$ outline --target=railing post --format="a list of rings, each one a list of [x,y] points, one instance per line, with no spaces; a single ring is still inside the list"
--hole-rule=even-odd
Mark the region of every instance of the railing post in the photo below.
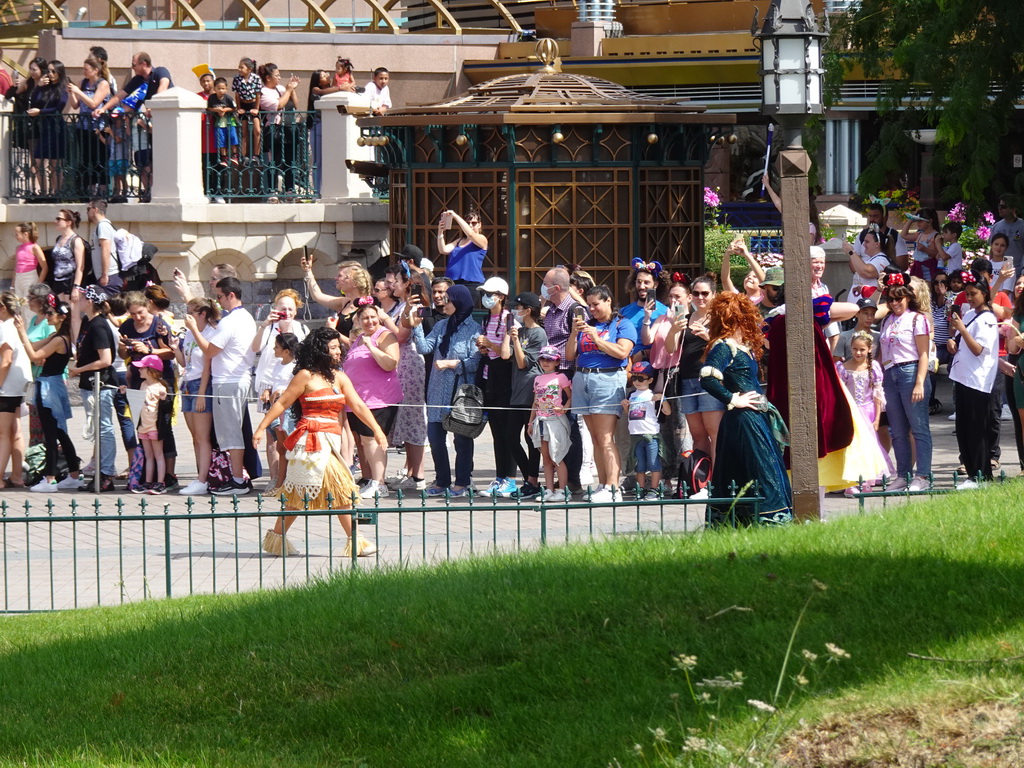
[[[344,105],[369,105],[369,99],[361,94],[339,92],[321,97],[316,103],[320,118],[320,128],[322,135],[322,146],[330,150],[322,152],[320,160],[322,167],[321,178],[320,199],[325,202],[345,200],[355,198],[373,198],[372,189],[357,175],[349,172],[345,164],[346,159],[373,161],[373,147],[360,147],[356,142],[360,134],[355,116],[338,112],[338,107]]]
[[[93,390],[92,415],[94,446],[93,460],[94,472],[94,492],[98,495],[101,491],[102,482],[101,453],[100,406],[101,378],[99,371],[93,371]]]
[[[187,204],[206,202],[202,179],[203,170],[201,159],[201,118],[207,104],[200,96],[184,88],[174,87],[151,98],[147,103],[152,112],[153,122],[153,167],[152,202]]]
[[[169,599],[172,595],[172,580],[171,565],[172,561],[171,554],[171,521],[167,516],[169,512],[169,505],[164,505],[164,532],[165,554],[165,594]]]
[[[11,137],[13,129],[13,102],[2,99],[0,103],[0,184],[2,184],[2,196],[6,201],[11,195],[11,173],[12,169],[11,156],[12,149],[11,142]]]

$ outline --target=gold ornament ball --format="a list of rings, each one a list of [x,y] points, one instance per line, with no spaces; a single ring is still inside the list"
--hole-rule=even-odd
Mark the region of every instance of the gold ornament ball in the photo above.
[[[648,144],[654,145],[654,144],[658,143],[659,139],[658,135],[655,133],[651,133],[646,136]]]
[[[455,144],[458,146],[465,146],[468,142],[468,137],[464,134],[459,134],[455,139]]]
[[[356,141],[357,145],[361,147],[366,146],[366,140],[363,136],[359,136]]]
[[[561,132],[555,132],[552,136],[552,143],[559,144],[563,142],[565,137]]]

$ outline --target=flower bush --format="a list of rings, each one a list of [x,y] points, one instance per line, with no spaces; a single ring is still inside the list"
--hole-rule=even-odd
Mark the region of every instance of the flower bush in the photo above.
[[[875,195],[870,195],[859,200],[861,207],[865,207],[872,203],[879,202],[886,207],[901,211],[917,211],[921,206],[919,198],[919,188],[909,189],[882,189]]]

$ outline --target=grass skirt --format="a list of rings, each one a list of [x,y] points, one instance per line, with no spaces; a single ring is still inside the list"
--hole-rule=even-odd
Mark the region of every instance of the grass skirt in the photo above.
[[[301,438],[295,448],[287,452],[288,468],[281,490],[287,509],[300,511],[304,510],[351,509],[354,494],[358,504],[358,487],[341,458],[341,439],[339,435],[328,432],[316,432],[321,448],[315,451],[306,451],[306,438]],[[328,495],[332,497],[329,505],[327,499]]]

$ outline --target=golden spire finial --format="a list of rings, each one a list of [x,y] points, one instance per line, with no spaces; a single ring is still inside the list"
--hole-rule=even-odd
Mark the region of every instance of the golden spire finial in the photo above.
[[[559,52],[557,42],[551,38],[543,38],[537,42],[535,49],[537,57],[543,65],[540,71],[547,73],[560,72]]]

